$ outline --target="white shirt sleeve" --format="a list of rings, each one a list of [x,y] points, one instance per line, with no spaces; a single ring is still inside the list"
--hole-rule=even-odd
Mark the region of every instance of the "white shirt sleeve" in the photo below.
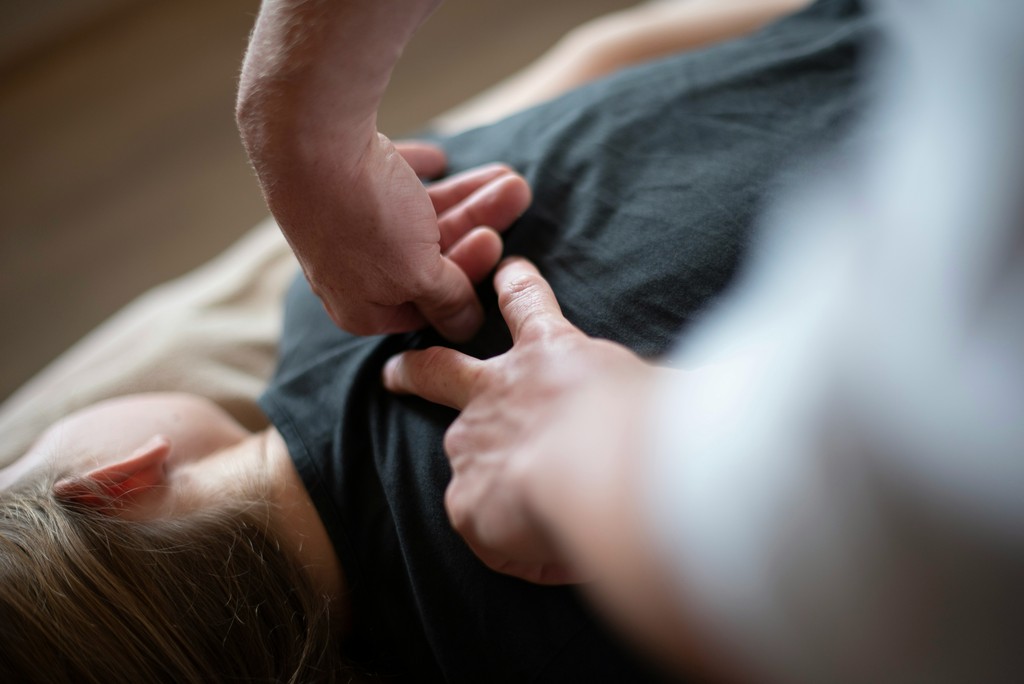
[[[702,616],[727,647],[781,682],[1018,682],[1024,671],[1024,39],[1024,5],[996,0],[895,0],[880,4],[892,44],[878,65],[884,95],[863,127],[856,158],[821,160],[800,191],[773,212],[750,269],[732,295],[681,347],[673,364],[692,370],[663,390],[648,480],[652,529],[677,577],[688,610]]]

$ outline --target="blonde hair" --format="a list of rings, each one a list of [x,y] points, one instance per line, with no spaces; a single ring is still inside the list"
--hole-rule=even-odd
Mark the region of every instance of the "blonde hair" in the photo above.
[[[291,682],[348,681],[351,677],[341,666],[338,646],[330,636],[327,599],[316,594],[303,574],[267,532],[268,503],[256,500],[248,504],[198,512],[174,520],[130,521],[53,497],[50,477],[0,494],[0,682],[211,682],[234,681]]]

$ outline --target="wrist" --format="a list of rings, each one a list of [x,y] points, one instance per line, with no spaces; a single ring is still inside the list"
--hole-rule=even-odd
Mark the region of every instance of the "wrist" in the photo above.
[[[356,177],[369,148],[378,140],[373,116],[350,120],[349,125],[340,129],[331,121],[287,98],[279,98],[261,91],[237,102],[236,119],[241,139],[269,203],[273,204],[275,197],[281,195],[286,197],[298,190],[298,196],[308,195],[322,186],[327,192],[320,197],[331,197],[341,188],[348,187],[352,178]]]

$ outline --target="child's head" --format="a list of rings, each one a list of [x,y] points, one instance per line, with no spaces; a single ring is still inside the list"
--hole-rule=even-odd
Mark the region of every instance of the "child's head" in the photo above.
[[[271,504],[258,477],[225,491],[219,502],[213,490],[189,477],[167,477],[167,472],[206,457],[246,434],[195,400],[148,397],[139,404],[118,402],[48,432],[25,461],[4,478],[6,489],[0,492],[0,681],[101,682],[321,681],[337,676],[337,645],[331,642],[327,603],[270,531]],[[154,420],[173,434],[136,444]],[[132,444],[130,454],[106,458],[97,448]],[[120,423],[124,438],[105,432]],[[197,424],[204,434],[188,434]]]

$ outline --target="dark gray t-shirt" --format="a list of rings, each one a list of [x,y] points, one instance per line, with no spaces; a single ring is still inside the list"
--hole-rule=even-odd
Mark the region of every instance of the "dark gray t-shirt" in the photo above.
[[[534,189],[534,205],[506,234],[506,252],[532,258],[551,283],[568,318],[588,334],[615,340],[646,356],[661,355],[729,283],[750,240],[758,210],[776,193],[788,170],[822,146],[842,138],[865,96],[858,87],[863,50],[875,34],[854,0],[822,0],[810,8],[745,39],[631,69],[498,123],[444,140],[453,172],[494,160],[505,161],[523,173]],[[378,380],[384,360],[398,351],[443,343],[433,332],[358,339],[337,330],[301,279],[289,292],[278,370],[260,404],[282,434],[334,544],[351,585],[356,631],[352,652],[387,674],[404,674],[411,681],[496,682],[643,681],[651,677],[613,639],[574,588],[536,587],[486,570],[450,528],[442,504],[450,474],[441,439],[455,412],[414,398],[388,395]],[[510,342],[489,285],[480,289],[489,316],[482,333],[462,350],[482,358],[505,352]]]

